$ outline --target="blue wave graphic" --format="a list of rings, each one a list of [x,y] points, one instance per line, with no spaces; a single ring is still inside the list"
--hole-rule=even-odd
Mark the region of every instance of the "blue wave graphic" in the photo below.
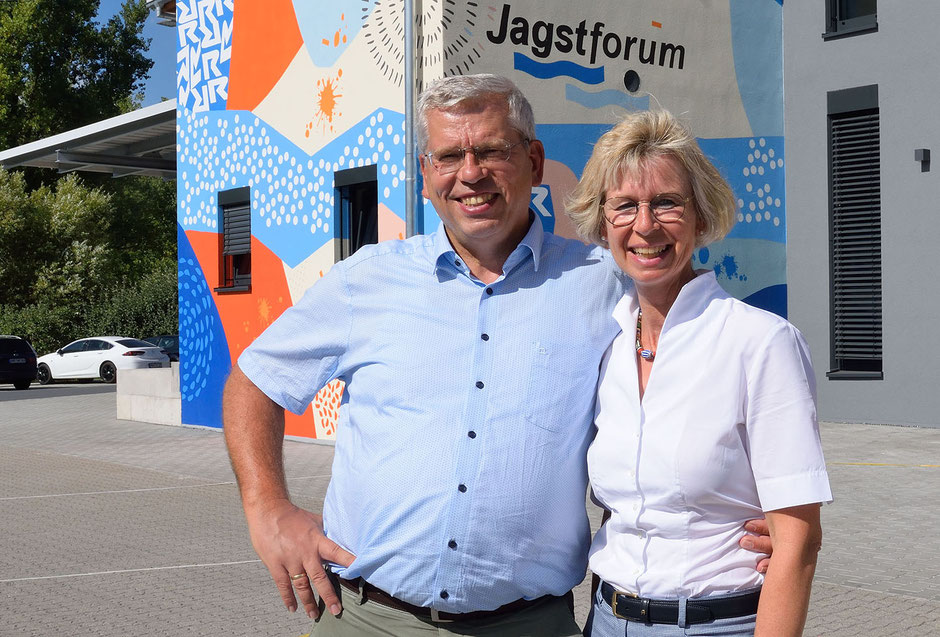
[[[514,68],[539,79],[547,79],[562,76],[567,76],[587,84],[600,84],[604,82],[604,67],[590,68],[568,61],[558,61],[550,63],[545,63],[534,60],[519,52],[514,52]]]
[[[627,110],[649,110],[649,96],[637,97],[632,97],[620,91],[611,89],[592,93],[583,90],[569,83],[566,87],[566,99],[579,104],[588,108],[597,109],[612,105],[619,106]]]

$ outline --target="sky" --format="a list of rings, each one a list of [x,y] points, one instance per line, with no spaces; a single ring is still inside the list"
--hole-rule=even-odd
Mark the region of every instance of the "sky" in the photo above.
[[[150,48],[147,54],[155,63],[149,72],[150,77],[146,82],[143,106],[149,106],[160,102],[164,98],[172,99],[176,97],[176,39],[177,33],[175,28],[160,25],[155,14],[151,13],[148,17],[143,32],[144,37],[151,38]],[[98,16],[98,22],[104,23],[119,10],[122,4],[122,0],[101,0]]]

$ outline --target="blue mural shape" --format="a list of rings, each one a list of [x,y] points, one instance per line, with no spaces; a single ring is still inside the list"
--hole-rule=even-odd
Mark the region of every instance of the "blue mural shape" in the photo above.
[[[743,299],[744,302],[754,306],[774,313],[784,318],[787,318],[787,287],[784,283],[764,288],[757,292]]]
[[[764,239],[784,244],[786,239],[785,202],[784,141],[782,137],[757,137],[753,138],[698,139],[703,151],[715,164],[731,186],[737,199],[738,209],[737,223],[729,234],[730,238]]]
[[[555,218],[551,195],[551,187],[547,184],[543,184],[532,189],[532,195],[529,208],[539,215],[544,230],[548,232],[554,232]]]
[[[222,323],[203,272],[190,243],[182,228],[178,226],[178,267],[181,413],[183,424],[196,424],[218,428],[222,427],[221,409],[224,384],[232,366]]]
[[[610,129],[611,125],[599,124],[543,124],[536,127],[537,135],[545,147],[546,158],[564,164],[574,172],[575,176],[580,176],[592,152],[597,139],[604,133]]]
[[[784,124],[783,112],[782,5],[781,0],[729,0],[731,35],[735,69],[740,97],[751,127],[751,133],[756,136],[782,136]]]
[[[604,108],[608,106],[619,106],[627,110],[636,111],[649,109],[650,99],[649,95],[634,97],[616,89],[610,89],[594,92],[589,92],[568,83],[565,92],[566,99],[592,109]]]
[[[600,84],[604,82],[604,67],[591,68],[566,60],[547,63],[534,60],[519,52],[514,52],[514,69],[540,79],[548,79],[563,76],[570,77],[586,84]]]
[[[211,110],[224,110],[226,106],[233,24],[233,3],[216,0],[180,0],[176,3],[178,43],[177,72],[178,108],[196,112]]]
[[[219,232],[217,193],[222,190],[247,186],[251,188],[252,233],[289,266],[293,268],[335,236],[332,217],[334,198],[333,172],[368,165],[377,166],[378,201],[403,218],[405,194],[404,115],[387,109],[378,109],[310,156],[285,136],[250,112],[228,111],[182,115],[179,120],[178,174],[181,184],[178,219],[184,230]]]
[[[315,65],[324,68],[331,67],[361,30],[363,20],[374,8],[375,0],[334,0],[330,2],[312,2],[308,0],[293,0],[294,13],[308,54]],[[333,39],[339,33],[338,42]],[[324,44],[322,39],[327,39],[328,43]]]

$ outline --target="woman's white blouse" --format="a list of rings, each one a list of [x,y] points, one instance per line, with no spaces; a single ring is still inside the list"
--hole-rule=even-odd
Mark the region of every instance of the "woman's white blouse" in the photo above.
[[[744,522],[771,510],[832,500],[820,442],[815,405],[815,383],[808,348],[800,332],[784,319],[729,297],[709,270],[684,286],[667,316],[658,343],[655,362],[641,402],[634,340],[638,306],[634,296],[624,296],[613,312],[622,329],[603,359],[598,389],[595,438],[588,452],[589,473],[595,498],[613,514],[594,539],[590,552],[590,569],[622,591],[658,598],[698,597],[760,586],[763,577],[754,569],[759,556],[738,547]]]

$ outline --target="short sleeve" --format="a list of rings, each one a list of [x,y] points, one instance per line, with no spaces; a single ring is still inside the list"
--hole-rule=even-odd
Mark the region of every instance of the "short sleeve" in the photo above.
[[[343,264],[337,263],[305,293],[298,303],[288,309],[263,332],[238,358],[238,366],[258,388],[276,403],[296,414],[302,414],[318,391],[335,377],[338,367],[347,347],[351,328],[351,311]]]
[[[767,511],[817,502],[830,502],[832,498],[820,440],[815,401],[815,378],[807,344],[798,330],[787,322],[782,322],[771,330],[752,362],[747,377],[747,428],[750,460],[757,487],[762,509]]]

